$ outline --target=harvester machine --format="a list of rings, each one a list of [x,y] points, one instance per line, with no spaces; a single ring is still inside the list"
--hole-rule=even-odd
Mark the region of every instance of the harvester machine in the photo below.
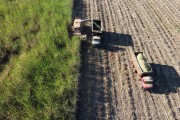
[[[73,30],[73,34],[76,35],[81,35],[82,29],[83,31],[83,26],[85,22],[90,21],[89,19],[81,20],[83,19],[75,19],[73,23],[72,30]]]

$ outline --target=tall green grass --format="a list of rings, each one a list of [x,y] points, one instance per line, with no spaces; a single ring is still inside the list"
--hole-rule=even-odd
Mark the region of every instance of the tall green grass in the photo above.
[[[71,21],[72,0],[0,0],[0,119],[11,119],[15,120],[28,119],[62,119],[74,119],[75,112],[78,72],[78,67],[80,59],[79,56],[79,39],[75,38],[69,39],[67,29],[67,24]]]

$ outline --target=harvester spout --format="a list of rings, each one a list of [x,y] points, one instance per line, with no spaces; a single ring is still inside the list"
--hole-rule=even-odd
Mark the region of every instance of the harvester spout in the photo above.
[[[85,19],[83,20],[80,21],[83,22],[92,21],[89,19]]]

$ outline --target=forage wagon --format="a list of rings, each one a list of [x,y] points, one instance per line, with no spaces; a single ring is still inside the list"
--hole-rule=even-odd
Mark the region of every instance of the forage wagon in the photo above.
[[[153,88],[153,81],[152,74],[153,76],[153,71],[148,61],[143,52],[134,52],[133,50],[129,50],[132,52],[130,52],[132,57],[132,60],[134,68],[138,75],[140,79],[142,84],[142,88],[146,90],[146,89],[150,89]]]

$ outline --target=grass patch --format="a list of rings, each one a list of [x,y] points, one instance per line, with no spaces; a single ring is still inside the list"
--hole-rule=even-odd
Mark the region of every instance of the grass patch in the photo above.
[[[80,59],[79,54],[79,39],[74,37],[71,41],[68,37],[67,26],[71,19],[72,0],[2,0],[0,2],[0,75],[0,119],[62,119],[75,119],[75,112],[78,72],[78,67]]]

